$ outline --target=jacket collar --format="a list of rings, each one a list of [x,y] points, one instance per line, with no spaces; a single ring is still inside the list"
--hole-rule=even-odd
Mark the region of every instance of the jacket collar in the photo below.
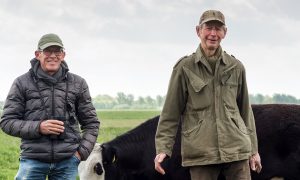
[[[201,44],[199,44],[198,49],[197,47],[196,54],[195,63],[201,62],[203,64],[207,66],[209,66],[209,64],[207,62],[205,55],[202,53],[201,48]],[[223,49],[222,51],[221,45],[219,48],[221,48],[221,62],[225,64],[226,66],[229,63],[227,58],[225,58],[224,53]]]

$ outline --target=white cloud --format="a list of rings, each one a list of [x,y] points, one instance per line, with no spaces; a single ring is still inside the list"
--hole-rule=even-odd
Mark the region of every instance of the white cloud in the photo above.
[[[298,81],[299,73],[300,61],[296,61],[300,58],[300,53],[298,49],[300,48],[300,43],[299,43],[292,47],[280,46],[269,47],[262,44],[250,44],[249,46],[239,47],[236,51],[237,55],[235,56],[242,61],[246,68],[249,90],[250,93],[256,94],[258,93],[272,95],[278,93],[293,95],[299,98],[300,96],[300,86],[297,85],[299,80]],[[234,49],[237,47],[229,47]]]
[[[213,1],[195,0],[168,0],[164,1],[156,0],[93,0],[87,1],[75,0],[71,1],[57,0],[26,0],[0,0],[0,48],[2,61],[0,74],[2,84],[0,88],[0,100],[4,99],[14,78],[29,70],[29,61],[32,57],[40,36],[46,33],[53,32],[60,35],[67,49],[67,55],[66,59],[72,72],[82,75],[88,81],[92,95],[103,94],[115,95],[118,91],[140,95],[165,95],[172,67],[180,57],[191,53],[197,48],[199,41],[195,33],[195,27],[202,12],[207,9],[218,9],[225,13],[229,33],[223,43],[223,48],[243,61],[247,69],[250,92],[255,93],[270,94],[278,92],[290,94],[300,98],[300,91],[295,83],[298,76],[300,39],[296,37],[300,29],[299,18],[300,14],[297,9],[299,2],[295,0],[289,0],[289,3],[278,0],[236,0],[232,1],[218,0]]]

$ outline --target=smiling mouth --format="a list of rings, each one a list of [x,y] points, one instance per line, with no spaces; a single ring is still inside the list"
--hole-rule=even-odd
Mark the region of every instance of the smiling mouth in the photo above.
[[[217,44],[217,40],[209,40],[209,43],[213,44]]]
[[[59,60],[54,60],[50,59],[46,61],[49,63],[57,63],[58,61]]]

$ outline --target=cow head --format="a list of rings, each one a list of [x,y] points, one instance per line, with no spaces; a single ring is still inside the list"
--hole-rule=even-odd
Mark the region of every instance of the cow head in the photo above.
[[[102,166],[106,173],[105,176],[105,180],[121,180],[120,170],[118,167],[118,159],[116,151],[113,147],[108,144],[105,144],[105,143],[101,145],[102,165]]]
[[[121,173],[118,167],[117,162],[116,150],[108,144],[104,144],[100,145],[101,144],[96,143],[95,147],[86,161],[82,161],[79,165],[78,169],[79,175],[81,180],[121,180],[125,177],[121,177]]]
[[[81,180],[104,180],[105,174],[103,167],[102,160],[102,149],[100,144],[96,143],[93,150],[90,155],[86,161],[82,161],[79,165],[78,170],[79,175]]]

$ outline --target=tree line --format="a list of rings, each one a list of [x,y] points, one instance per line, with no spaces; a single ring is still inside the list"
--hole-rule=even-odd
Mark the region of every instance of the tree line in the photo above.
[[[126,94],[122,92],[118,92],[116,97],[113,97],[109,95],[98,95],[92,99],[94,105],[96,109],[159,109],[162,107],[165,100],[165,96],[157,95],[154,99],[150,96],[148,96],[144,97],[140,96],[136,98],[131,94]]]
[[[300,104],[300,99],[298,99],[295,97],[290,95],[282,94],[275,93],[273,96],[265,95],[265,96],[261,94],[251,95],[251,94],[249,95],[250,101],[253,104]]]
[[[160,110],[161,109],[163,105],[165,100],[165,96],[157,95],[156,97],[146,96],[145,97],[139,96],[136,98],[131,94],[126,94],[122,92],[118,92],[116,97],[115,95],[115,97],[108,95],[97,95],[96,97],[92,98],[92,101],[96,109],[156,109]],[[254,95],[250,94],[249,96],[251,104],[300,104],[300,100],[293,96],[284,94],[275,94],[271,96],[267,95],[257,94]],[[4,108],[3,107],[4,103],[4,101],[0,101],[0,109]],[[0,114],[1,114],[1,110],[0,110]]]
[[[93,103],[97,110],[98,109],[161,109],[163,105],[165,100],[165,96],[157,95],[154,99],[150,96],[143,97],[139,96],[140,97],[136,98],[131,94],[126,94],[122,92],[118,92],[116,97],[114,97],[107,95],[99,95],[93,98]],[[293,96],[284,94],[274,94],[273,96],[258,94],[253,95],[251,94],[250,93],[249,97],[251,104],[300,104],[300,100]]]

